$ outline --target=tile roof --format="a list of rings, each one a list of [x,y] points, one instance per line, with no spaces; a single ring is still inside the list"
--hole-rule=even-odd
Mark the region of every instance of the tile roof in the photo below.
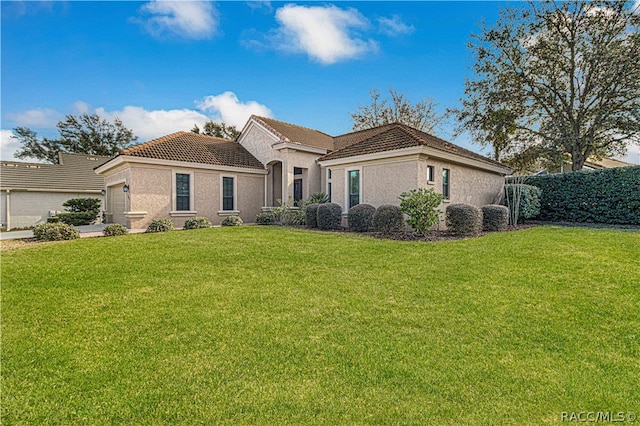
[[[321,157],[318,161],[325,161],[394,150],[411,147],[424,146],[436,149],[450,154],[454,154],[483,162],[489,164],[509,168],[496,161],[426,133],[400,123],[394,123],[375,128],[343,135],[336,138],[343,146],[336,150]]]
[[[120,155],[189,162],[217,165],[258,169],[264,169],[263,165],[241,145],[235,141],[198,134],[191,132],[181,131],[120,151]]]
[[[312,129],[264,117],[254,116],[252,118],[264,125],[283,142],[287,142],[298,143],[314,147],[330,150],[334,150],[334,142],[331,136],[317,130]]]
[[[112,157],[82,154],[67,153],[59,152],[59,164],[45,164],[10,161],[2,161],[0,165],[0,185],[1,189],[29,190],[40,189],[78,191],[101,191],[104,187],[104,178],[94,172],[94,168],[108,161]]]

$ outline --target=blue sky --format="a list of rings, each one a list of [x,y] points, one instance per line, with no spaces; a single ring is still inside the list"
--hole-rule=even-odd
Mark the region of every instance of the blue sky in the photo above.
[[[180,130],[188,130],[210,118],[241,126],[253,112],[337,135],[351,130],[350,112],[369,103],[369,91],[374,87],[384,92],[392,87],[415,102],[431,96],[443,109],[456,106],[463,95],[465,76],[471,76],[472,58],[467,46],[471,34],[479,31],[480,21],[494,22],[505,3],[491,2],[174,2],[66,2],[2,1],[1,105],[2,159],[10,159],[17,144],[8,138],[14,126],[27,126],[46,136],[56,136],[55,123],[66,115],[94,111],[108,118],[118,117],[144,141]],[[479,151],[465,135],[452,141]],[[439,134],[451,140],[451,125],[445,123]]]

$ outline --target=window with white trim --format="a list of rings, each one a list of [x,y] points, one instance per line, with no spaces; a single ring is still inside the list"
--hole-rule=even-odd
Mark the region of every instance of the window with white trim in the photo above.
[[[332,203],[332,173],[331,169],[327,168],[327,178],[326,183],[327,181],[326,188],[326,192],[328,196],[328,201]]]
[[[190,174],[182,173],[176,173],[175,176],[176,201],[175,199],[176,207],[175,211],[187,211],[191,210],[190,203],[191,199],[190,190],[191,178]]]
[[[235,210],[235,178],[228,176],[222,176],[222,211],[231,211]]]
[[[443,169],[443,175],[442,190],[443,198],[447,201],[450,197],[450,170],[448,169]]]
[[[434,180],[434,166],[428,165],[427,168],[427,181],[429,182],[433,182]]]

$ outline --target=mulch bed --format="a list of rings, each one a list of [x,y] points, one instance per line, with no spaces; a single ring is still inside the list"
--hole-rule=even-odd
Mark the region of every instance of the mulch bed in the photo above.
[[[387,239],[401,241],[423,241],[428,242],[457,240],[481,237],[489,234],[493,232],[483,232],[465,235],[457,234],[447,231],[432,231],[425,235],[421,235],[415,232],[403,232],[390,234],[386,234],[373,232],[363,233],[365,235],[380,239]],[[532,224],[521,224],[514,228],[511,227],[504,231],[497,231],[500,232],[511,232],[531,228],[538,225]]]

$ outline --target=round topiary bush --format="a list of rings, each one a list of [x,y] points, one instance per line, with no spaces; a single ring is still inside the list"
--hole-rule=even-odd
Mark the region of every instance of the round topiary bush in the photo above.
[[[375,212],[372,218],[373,231],[387,234],[404,231],[405,227],[404,222],[404,217],[400,207],[392,205],[381,205]]]
[[[243,224],[243,223],[242,219],[238,216],[236,215],[232,215],[227,217],[222,221],[222,226],[239,226]]]
[[[169,219],[154,219],[149,225],[146,230],[147,233],[166,232],[173,230],[174,226],[173,222]]]
[[[125,226],[115,223],[117,224],[111,224],[107,226],[103,229],[103,235],[106,236],[117,236],[124,235],[128,234],[128,230]]]
[[[509,210],[506,206],[498,205],[486,205],[481,208],[483,220],[483,230],[488,232],[499,231],[503,231],[507,229],[509,218]]]
[[[312,203],[305,208],[306,222],[306,223],[309,228],[317,228],[318,226],[317,217],[317,213],[318,207],[321,205],[318,203]]]
[[[467,204],[451,204],[446,209],[446,224],[449,231],[459,234],[474,234],[482,231],[483,221],[482,210],[477,207]]]
[[[275,218],[272,212],[260,212],[256,217],[256,223],[262,225],[271,225],[275,223]]]
[[[357,232],[365,232],[369,231],[372,227],[372,220],[374,215],[376,211],[375,207],[368,204],[359,204],[348,210],[348,216],[349,230]]]
[[[210,228],[212,225],[211,221],[205,217],[191,217],[186,220],[184,225],[184,229],[186,230],[206,228]]]
[[[318,206],[317,213],[317,224],[320,229],[325,230],[334,230],[341,229],[342,215],[342,210],[341,206],[335,203],[323,203]]]
[[[39,241],[51,241],[72,240],[80,237],[80,232],[70,225],[63,223],[44,223],[35,226],[33,230],[34,237]]]

